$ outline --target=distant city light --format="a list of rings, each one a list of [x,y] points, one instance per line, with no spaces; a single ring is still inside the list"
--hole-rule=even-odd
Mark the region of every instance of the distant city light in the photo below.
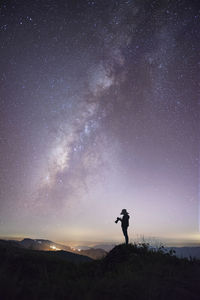
[[[56,247],[55,245],[51,245],[50,248],[54,251],[60,251],[61,249]]]

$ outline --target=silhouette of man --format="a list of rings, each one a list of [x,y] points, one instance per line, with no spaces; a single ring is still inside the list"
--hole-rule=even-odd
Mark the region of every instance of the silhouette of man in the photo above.
[[[126,246],[128,244],[129,240],[127,231],[129,224],[129,219],[130,217],[127,211],[125,210],[127,209],[122,209],[121,214],[122,215],[124,216],[121,218],[117,218],[115,222],[116,224],[119,221],[121,221],[121,225],[123,234],[124,234]]]

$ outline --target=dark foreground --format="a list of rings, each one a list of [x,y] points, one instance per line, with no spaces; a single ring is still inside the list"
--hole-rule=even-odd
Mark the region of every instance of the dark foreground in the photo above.
[[[64,252],[56,253],[52,253],[22,249],[2,243],[0,245],[0,299],[30,299],[28,300],[37,299],[100,299],[123,299],[182,300],[200,300],[200,261],[194,260],[178,259],[171,253],[166,254],[161,248],[156,252],[149,249],[147,245],[120,245],[111,250],[105,258],[97,261],[93,261],[85,257],[79,258],[75,256],[71,256]]]

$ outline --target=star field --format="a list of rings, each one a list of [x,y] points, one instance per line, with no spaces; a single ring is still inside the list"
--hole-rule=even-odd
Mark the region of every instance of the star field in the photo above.
[[[20,235],[43,237],[60,240],[91,240],[118,239],[120,234],[113,222],[124,206],[130,213],[132,222],[129,235],[133,238],[137,234],[188,239],[198,231],[199,209],[198,199],[199,189],[199,128],[200,6],[198,1],[150,1],[146,0],[138,1],[83,1],[60,1],[48,0],[32,1],[12,0],[2,2],[0,8],[0,49],[1,53],[0,66],[1,73],[0,82],[0,147],[1,151],[0,162],[1,171],[0,180],[0,213],[1,235],[9,236]]]

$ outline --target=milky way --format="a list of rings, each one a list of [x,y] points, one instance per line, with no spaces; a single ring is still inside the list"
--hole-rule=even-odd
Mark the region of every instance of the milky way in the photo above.
[[[1,187],[0,218],[2,235],[17,235],[38,236],[64,240],[71,239],[100,240],[118,239],[121,233],[113,222],[123,208],[127,208],[132,218],[131,236],[138,234],[168,237],[173,236],[183,238],[190,237],[198,231],[198,176],[199,154],[199,88],[200,6],[197,1],[61,1],[18,1],[2,1],[0,25],[1,35],[1,85],[0,89],[1,111],[1,176],[0,181]]]

